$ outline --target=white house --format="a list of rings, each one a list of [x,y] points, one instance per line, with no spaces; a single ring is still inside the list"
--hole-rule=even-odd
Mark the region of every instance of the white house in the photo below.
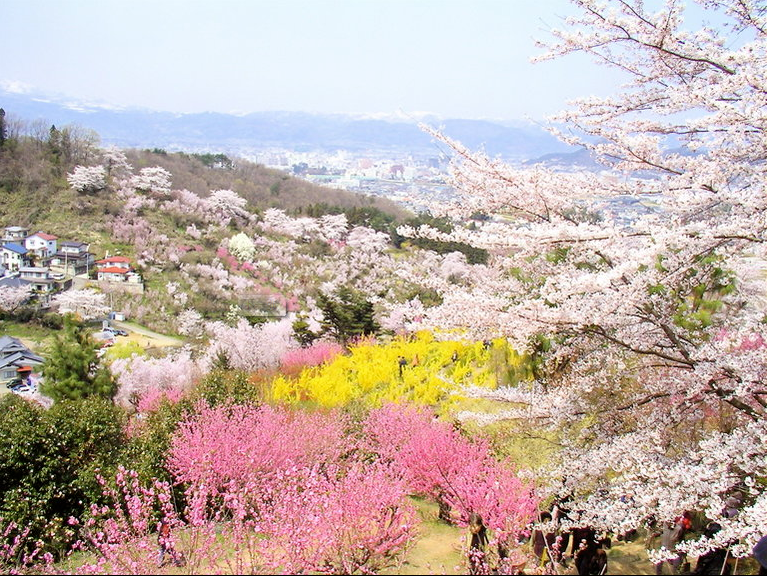
[[[38,259],[46,259],[54,255],[57,251],[57,237],[43,232],[37,232],[26,237],[24,241],[25,248]]]
[[[129,258],[121,256],[112,256],[96,261],[97,273],[97,280],[102,281],[141,284],[142,280],[139,274],[134,271]]]
[[[52,277],[51,273],[47,268],[35,267],[20,267],[19,274],[20,279],[30,284],[40,306],[46,308],[50,306],[51,298],[60,288],[58,281]]]
[[[30,229],[25,227],[19,226],[9,226],[4,229],[3,242],[13,242],[22,243],[28,234]]]
[[[89,244],[81,242],[69,241],[63,241],[59,243],[58,251],[52,257],[50,261],[51,267],[64,274],[77,275],[88,273],[90,269],[94,264],[95,256],[88,251]]]
[[[103,270],[116,268],[126,272],[130,271],[132,268],[129,258],[121,256],[112,256],[96,261],[95,264],[99,271]]]
[[[27,249],[23,246],[14,242],[6,242],[0,249],[0,259],[5,268],[12,271],[16,271],[23,266],[26,266],[28,262]]]

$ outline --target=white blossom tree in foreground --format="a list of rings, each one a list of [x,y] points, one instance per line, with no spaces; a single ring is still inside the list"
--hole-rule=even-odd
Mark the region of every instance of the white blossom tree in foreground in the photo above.
[[[758,538],[767,533],[767,494],[764,480],[767,470],[767,416],[765,292],[767,113],[767,18],[756,2],[733,0],[699,1],[700,7],[725,24],[691,31],[681,1],[645,2],[638,0],[573,0],[581,15],[554,32],[545,59],[584,51],[603,64],[623,70],[629,79],[614,97],[582,99],[556,119],[567,140],[585,145],[610,166],[609,176],[586,173],[555,173],[540,166],[520,171],[431,132],[454,149],[453,184],[465,194],[449,213],[464,218],[478,210],[503,217],[476,224],[478,231],[459,230],[451,237],[490,249],[499,274],[467,294],[459,285],[443,294],[443,304],[425,311],[425,322],[440,328],[462,328],[475,335],[501,334],[540,359],[533,380],[492,392],[509,407],[501,414],[462,414],[486,422],[504,418],[533,420],[538,428],[549,425],[559,447],[551,463],[535,471],[551,495],[573,497],[570,505],[579,521],[619,532],[638,526],[652,513],[660,523],[692,510],[724,526],[713,540],[691,548],[693,552],[724,543],[736,557],[747,555]],[[598,214],[597,200],[641,195],[658,208],[627,225]],[[723,517],[724,500],[736,491],[744,496],[736,516]],[[437,231],[420,228],[409,233],[434,236]]]

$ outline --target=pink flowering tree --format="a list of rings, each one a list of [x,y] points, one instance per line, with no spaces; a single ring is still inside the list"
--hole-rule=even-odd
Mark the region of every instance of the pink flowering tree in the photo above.
[[[269,520],[262,525],[266,539],[262,541],[262,553],[266,567],[286,573],[316,572],[334,574],[376,573],[394,563],[409,547],[418,532],[417,514],[412,504],[406,501],[407,491],[403,479],[388,467],[381,464],[365,465],[355,463],[341,468],[336,465],[300,469],[295,467],[287,469],[270,495]]]
[[[232,190],[225,189],[223,190],[216,190],[212,191],[207,199],[212,210],[220,217],[222,222],[227,223],[233,219],[248,220],[250,215],[246,208],[248,201]]]
[[[250,483],[268,483],[273,475],[294,465],[309,466],[322,461],[335,461],[347,449],[341,419],[332,419],[320,414],[267,407],[227,406],[214,408],[202,408],[196,417],[183,423],[173,441],[168,465],[178,480],[188,485],[204,485],[215,494],[232,489],[233,484],[242,488]]]
[[[344,348],[339,343],[328,341],[316,341],[306,347],[294,348],[287,350],[282,356],[280,360],[280,365],[283,370],[293,371],[305,367],[317,366],[329,361],[338,355],[344,353]]]
[[[487,443],[480,438],[470,440],[448,423],[440,421],[428,410],[396,405],[388,405],[371,412],[366,424],[366,433],[372,442],[371,447],[385,462],[389,462],[402,473],[411,492],[435,499],[441,505],[441,516],[465,527],[472,513],[479,514],[487,527],[496,531],[496,538],[508,545],[528,524],[535,514],[537,501],[532,494],[532,487],[518,477],[509,463],[500,462],[493,457]]]
[[[404,501],[407,494],[401,475],[386,464],[359,464],[353,456],[356,443],[345,434],[346,421],[337,414],[314,413],[261,406],[221,406],[214,408],[200,406],[198,414],[182,423],[172,441],[169,466],[178,481],[185,486],[191,509],[196,510],[192,523],[200,526],[210,518],[229,517],[233,520],[225,529],[240,534],[244,525],[261,535],[257,540],[247,539],[247,546],[265,567],[290,573],[313,571],[336,573],[371,572],[384,567],[405,550],[416,534],[416,516],[413,508]]]
[[[193,386],[201,375],[201,371],[189,350],[173,351],[163,358],[151,358],[135,355],[125,359],[116,359],[111,362],[109,368],[117,379],[118,387],[114,400],[121,405],[134,408],[141,412],[154,409],[163,398],[176,400]]]

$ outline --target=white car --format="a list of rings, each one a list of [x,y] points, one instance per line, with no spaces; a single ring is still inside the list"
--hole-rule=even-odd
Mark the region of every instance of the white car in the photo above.
[[[36,387],[28,383],[23,383],[11,389],[13,393],[22,394],[31,394],[36,392]]]

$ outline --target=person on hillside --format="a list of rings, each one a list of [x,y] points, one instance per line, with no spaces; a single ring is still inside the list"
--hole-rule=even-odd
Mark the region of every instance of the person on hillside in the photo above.
[[[697,561],[695,570],[691,573],[697,576],[712,575],[710,576],[718,575],[729,576],[731,573],[731,566],[727,563],[728,553],[727,548],[716,548],[700,556]],[[709,522],[702,534],[709,539],[721,530],[721,525],[716,522]]]
[[[767,536],[763,536],[755,545],[752,551],[752,555],[759,565],[758,576],[767,576]]]
[[[165,557],[166,553],[170,556],[175,566],[181,566],[182,562],[180,554],[176,551],[174,547],[170,529],[170,524],[167,519],[163,518],[160,522],[158,530],[158,544],[159,548],[158,555],[158,567],[162,567],[165,562]]]
[[[532,531],[531,540],[534,554],[539,560],[539,566],[543,567],[553,561],[553,548],[556,542],[556,533],[553,531],[544,533],[541,529],[536,529]],[[539,523],[549,523],[553,520],[551,513],[544,511],[539,514]]]
[[[399,377],[402,378],[403,374],[403,368],[407,365],[407,361],[403,356],[399,356],[398,359]]]
[[[682,515],[678,517],[672,522],[667,523],[664,527],[661,534],[660,541],[662,547],[671,552],[675,550],[676,546],[684,537],[687,532],[691,527],[691,516],[689,512],[685,511]],[[670,565],[673,573],[679,573],[686,556],[685,554],[679,553],[675,558],[656,564],[656,574],[659,575],[663,573],[663,567],[666,562]]]

